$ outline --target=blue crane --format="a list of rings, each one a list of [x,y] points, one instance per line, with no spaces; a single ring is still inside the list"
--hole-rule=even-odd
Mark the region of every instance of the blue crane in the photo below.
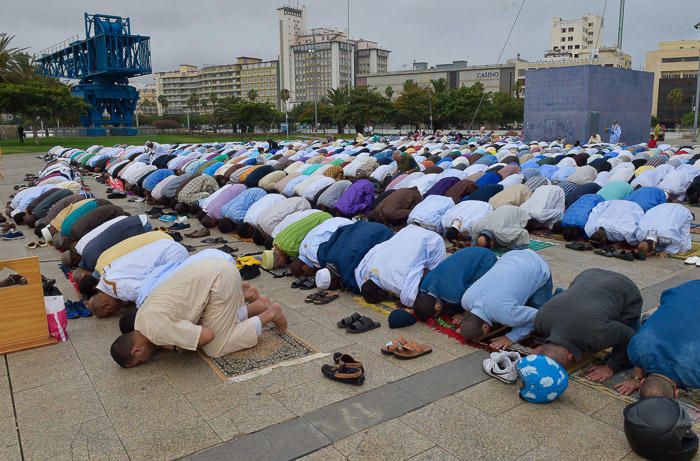
[[[134,135],[137,130],[132,128],[136,106],[139,97],[136,88],[128,84],[128,78],[151,74],[150,37],[131,34],[130,19],[117,16],[84,13],[85,27],[85,40],[70,40],[43,51],[37,60],[39,64],[38,73],[42,75],[67,79],[79,79],[78,84],[72,87],[71,91],[74,96],[83,98],[89,107],[87,115],[81,116],[81,122],[90,136],[98,136],[106,134],[105,124],[112,126],[111,135]],[[108,114],[110,120],[104,121],[104,114]]]

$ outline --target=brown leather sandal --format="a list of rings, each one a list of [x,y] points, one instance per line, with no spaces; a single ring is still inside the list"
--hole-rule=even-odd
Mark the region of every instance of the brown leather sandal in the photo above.
[[[330,379],[348,384],[359,385],[363,384],[365,380],[365,373],[361,362],[357,361],[349,355],[336,353],[334,356],[335,365],[331,365],[327,364],[323,365],[321,370],[324,376]]]
[[[398,358],[404,360],[413,359],[428,354],[432,352],[432,347],[425,344],[420,344],[414,341],[409,341],[404,338],[400,337],[386,344],[381,348],[381,352],[388,355],[393,355]]]

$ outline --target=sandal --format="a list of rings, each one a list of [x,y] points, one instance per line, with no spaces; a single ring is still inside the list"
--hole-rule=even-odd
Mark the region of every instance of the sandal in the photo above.
[[[42,240],[38,240],[37,243],[38,247],[42,247],[43,248],[48,246],[48,243],[46,241]]]
[[[213,238],[209,237],[211,238],[206,238],[201,241],[202,243],[209,244],[224,244],[231,243],[221,237]]]
[[[403,360],[413,359],[432,352],[432,347],[428,345],[419,344],[414,341],[408,341],[404,338],[400,337],[384,345],[381,349],[382,354],[393,355],[399,359],[405,359]]]
[[[298,287],[299,289],[304,291],[309,290],[316,288],[315,278],[306,278]]]
[[[367,332],[380,327],[381,324],[366,316],[361,316],[360,318],[348,326],[347,329],[348,333],[360,334],[361,333]]]
[[[350,316],[345,318],[340,321],[337,322],[338,329],[339,328],[346,328],[353,323],[361,318],[361,316],[359,313],[355,312]]]
[[[317,295],[311,302],[316,305],[324,305],[329,303],[340,297],[338,293],[331,293],[323,291],[317,294]]]
[[[606,249],[601,249],[594,251],[595,254],[607,257],[613,257],[615,254],[615,249],[613,248],[604,248]]]
[[[25,247],[28,249],[36,249],[38,246],[38,242],[33,241],[25,244]]]
[[[634,261],[635,258],[633,252],[628,250],[622,250],[618,251],[615,251],[613,254],[614,257],[624,260],[629,261]]]
[[[308,280],[308,278],[300,278],[291,283],[291,288],[295,289],[300,288],[302,284]]]

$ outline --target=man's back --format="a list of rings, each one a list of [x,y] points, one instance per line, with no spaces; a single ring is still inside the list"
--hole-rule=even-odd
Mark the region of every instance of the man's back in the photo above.
[[[634,282],[624,275],[603,269],[594,268],[583,271],[572,282],[568,289],[554,297],[539,309],[535,321],[536,330],[550,342],[564,346],[576,356],[584,352],[595,352],[617,344],[627,335],[627,341],[635,331],[630,327],[640,318],[642,299],[641,294]],[[626,324],[627,328],[617,331],[622,324]]]

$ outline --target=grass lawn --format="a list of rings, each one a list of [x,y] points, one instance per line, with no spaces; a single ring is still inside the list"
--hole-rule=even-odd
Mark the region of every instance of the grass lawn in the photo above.
[[[218,141],[265,140],[269,139],[271,135],[246,135],[242,138],[240,134],[175,135],[160,135],[116,136],[92,137],[61,137],[39,138],[37,145],[32,138],[27,138],[24,144],[20,144],[18,140],[6,141],[0,141],[0,150],[5,154],[45,152],[54,146],[58,145],[83,149],[95,145],[111,146],[117,144],[124,144],[133,145],[144,144],[148,139],[160,143],[185,143]],[[289,135],[293,139],[310,139],[310,135]],[[273,137],[277,140],[282,138],[278,136]]]

